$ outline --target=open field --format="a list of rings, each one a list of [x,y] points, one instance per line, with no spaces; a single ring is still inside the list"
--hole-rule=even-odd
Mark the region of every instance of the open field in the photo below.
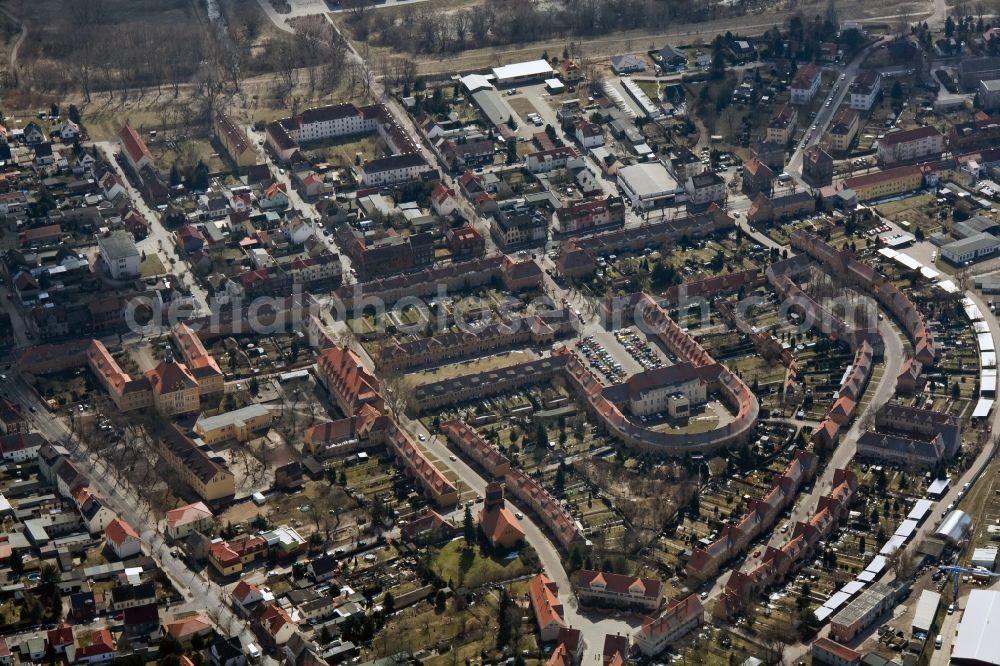
[[[210,138],[182,135],[175,140],[171,139],[165,140],[158,137],[156,140],[147,141],[147,145],[153,154],[158,168],[167,172],[175,164],[180,168],[197,165],[199,161],[204,163],[212,173],[227,169],[227,164],[217,151]]]
[[[615,31],[595,36],[584,34],[542,39],[529,43],[517,43],[465,50],[442,57],[438,54],[420,54],[415,57],[419,73],[429,75],[479,70],[511,62],[536,59],[546,52],[551,56],[556,56],[572,43],[576,54],[599,60],[621,53],[638,53],[661,48],[666,39],[676,46],[695,45],[710,41],[715,35],[738,29],[741,34],[758,35],[776,25],[781,25],[796,13],[806,16],[823,16],[829,4],[820,0],[805,2],[784,0],[753,10],[742,16],[726,16],[699,22],[686,23],[679,17],[662,27]],[[853,0],[836,4],[839,19],[865,19],[906,16],[912,23],[931,12],[931,3],[906,0],[875,4]],[[419,5],[382,10],[388,15],[379,22],[392,23],[389,17],[412,24],[414,17],[422,11],[446,13],[463,0],[430,0]],[[373,46],[369,36],[353,34],[347,28],[351,20],[347,13],[334,13],[329,15],[359,51],[371,53],[375,58],[399,56],[400,51],[383,46]]]

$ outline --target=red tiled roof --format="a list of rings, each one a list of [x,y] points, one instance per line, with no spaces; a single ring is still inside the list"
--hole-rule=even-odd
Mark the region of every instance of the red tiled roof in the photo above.
[[[935,136],[942,137],[941,133],[936,127],[930,126],[924,126],[909,130],[897,131],[886,134],[878,141],[884,145],[889,146],[907,142],[919,140]]]
[[[673,631],[676,625],[683,625],[696,615],[703,612],[703,608],[697,594],[692,594],[683,600],[672,600],[657,618],[645,622],[640,630],[641,635],[650,638],[654,638],[659,635]]]
[[[907,177],[922,173],[923,169],[918,165],[907,165],[854,177],[844,181],[845,186],[854,189],[898,178]]]
[[[147,146],[135,130],[126,124],[119,132],[119,138],[124,148],[132,162],[137,163],[145,156],[151,161],[153,158]]]
[[[140,538],[137,532],[126,522],[119,518],[115,518],[105,529],[105,537],[110,542],[120,546],[126,542],[130,537],[136,539]]]
[[[78,642],[76,653],[78,658],[96,657],[96,656],[109,653],[114,651],[114,641],[109,629],[103,628],[92,632],[85,638],[82,637]]]
[[[498,545],[505,532],[512,530],[520,536],[513,541],[523,539],[525,534],[518,520],[510,510],[504,507],[494,507],[489,509],[484,508],[480,513],[479,518],[480,526],[483,532],[494,546]]]
[[[252,583],[242,580],[241,580],[233,590],[232,596],[240,602],[241,604],[244,603],[249,596],[260,592],[259,588]]]
[[[543,573],[538,573],[529,583],[529,593],[539,626],[543,627],[553,623],[566,625],[563,615],[563,606],[557,595],[558,587]]]
[[[592,588],[599,587],[606,590],[618,593],[638,593],[649,598],[659,598],[662,591],[662,582],[657,579],[628,576],[614,573],[589,570],[579,570],[577,574],[577,588]]]
[[[147,372],[145,376],[148,380],[153,391],[161,395],[198,387],[197,382],[185,364],[181,363],[163,361],[153,369]]]
[[[210,518],[213,514],[202,501],[176,508],[166,513],[166,521],[169,527],[176,527],[200,520],[204,518]]]
[[[182,642],[195,636],[212,630],[212,624],[206,617],[200,614],[196,614],[184,618],[178,619],[165,625],[168,632],[176,639]]]
[[[71,625],[63,623],[48,631],[47,638],[49,645],[54,647],[72,644],[74,640],[73,629]]]
[[[807,89],[811,87],[814,80],[820,73],[820,68],[813,63],[807,63],[798,69],[792,82],[789,88],[800,89]]]
[[[850,648],[828,638],[824,636],[816,639],[813,644],[813,648],[820,650],[835,656],[847,662],[853,662],[861,659],[862,654]]]

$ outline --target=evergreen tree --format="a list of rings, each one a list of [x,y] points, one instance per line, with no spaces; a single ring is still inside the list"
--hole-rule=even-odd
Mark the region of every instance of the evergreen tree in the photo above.
[[[539,422],[536,426],[535,442],[536,448],[543,449],[548,446],[548,438],[547,433],[543,425]]]
[[[387,591],[384,596],[383,601],[383,611],[385,615],[390,615],[395,611],[394,602],[395,604],[394,595],[389,591]]]
[[[498,611],[497,649],[502,650],[508,643],[510,639],[511,631],[509,612],[512,602],[506,589],[501,589]]]
[[[24,570],[23,554],[18,550],[12,552],[9,564],[11,571],[15,576],[19,576],[23,574]]]
[[[476,530],[470,507],[466,506],[463,521],[463,530],[466,543],[466,548],[472,548],[476,541]]]

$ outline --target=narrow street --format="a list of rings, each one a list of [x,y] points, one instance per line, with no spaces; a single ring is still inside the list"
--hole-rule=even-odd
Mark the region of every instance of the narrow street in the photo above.
[[[802,160],[805,149],[815,144],[819,144],[824,136],[828,125],[839,109],[845,98],[849,98],[848,91],[863,63],[874,50],[891,41],[892,36],[886,36],[861,50],[842,71],[837,68],[833,68],[834,77],[839,71],[843,74],[834,84],[840,86],[830,98],[830,104],[818,110],[816,117],[810,122],[818,128],[812,131],[811,137],[800,144],[802,147],[796,147],[785,168],[785,172],[801,182],[803,186],[807,185],[802,179]],[[809,119],[799,121],[808,125]]]
[[[13,399],[32,410],[30,416],[32,428],[53,443],[61,443],[71,451],[73,460],[90,479],[91,485],[113,510],[139,532],[149,554],[164,570],[177,590],[186,598],[183,607],[201,610],[218,621],[219,625],[239,636],[244,646],[258,641],[250,630],[227,606],[225,594],[221,587],[193,572],[173,556],[150,512],[140,513],[137,509],[139,501],[124,482],[110,482],[108,464],[79,444],[62,419],[50,417],[45,407],[32,390],[18,377],[5,382],[5,387]],[[265,656],[265,666],[276,666],[277,662]]]
[[[136,243],[137,249],[148,254],[156,254],[162,263],[166,274],[175,276],[192,297],[195,309],[194,316],[209,314],[207,293],[190,270],[188,264],[177,256],[171,232],[163,225],[159,211],[152,210],[129,180],[115,157],[120,147],[114,142],[94,142],[95,146],[101,153],[107,163],[111,165],[125,186],[134,208],[146,219],[150,226],[150,234],[144,239]]]

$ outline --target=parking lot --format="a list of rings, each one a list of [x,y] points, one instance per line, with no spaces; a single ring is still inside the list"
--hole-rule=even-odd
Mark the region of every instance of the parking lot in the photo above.
[[[538,84],[509,89],[500,93],[516,117],[519,126],[518,131],[518,137],[530,140],[534,133],[542,131],[546,125],[552,125],[555,129],[560,127],[555,111],[549,103],[550,95],[546,90],[544,84]],[[532,118],[528,118],[528,113],[519,112],[529,105],[535,109],[531,112]],[[535,116],[539,117],[537,121],[533,120]]]
[[[598,372],[608,384],[622,384],[628,376],[622,366],[600,342],[595,340],[594,336],[590,335],[576,342],[576,352],[580,354],[591,369]]]
[[[615,331],[615,337],[633,359],[641,365],[645,370],[652,370],[665,366],[664,360],[654,345],[650,345],[642,335],[632,328]]]

